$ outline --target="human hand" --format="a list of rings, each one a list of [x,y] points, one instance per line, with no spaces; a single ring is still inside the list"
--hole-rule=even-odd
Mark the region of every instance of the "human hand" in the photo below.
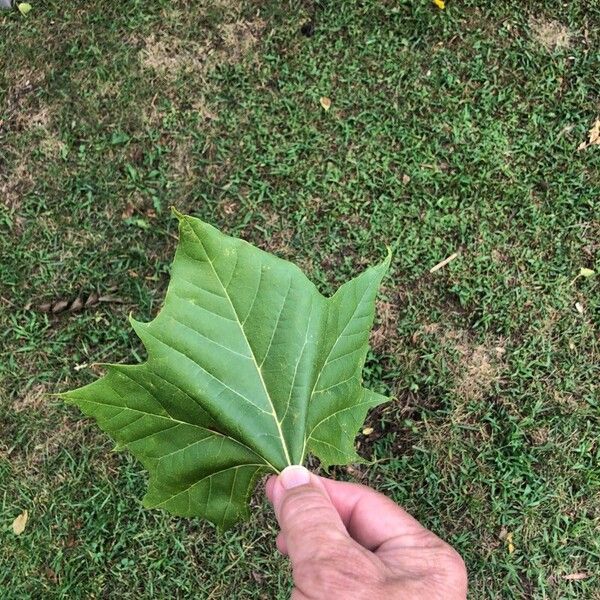
[[[405,600],[461,600],[466,598],[467,576],[463,560],[454,549],[424,527],[390,499],[362,485],[334,481],[311,474],[303,466],[287,467],[278,477],[273,476],[267,481],[266,493],[274,508],[281,530],[277,540],[277,548],[291,559],[295,587],[292,594],[292,600],[354,600],[379,598]]]

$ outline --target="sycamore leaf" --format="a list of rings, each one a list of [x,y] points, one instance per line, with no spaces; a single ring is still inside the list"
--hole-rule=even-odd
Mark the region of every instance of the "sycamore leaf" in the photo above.
[[[138,365],[107,365],[107,375],[94,383],[61,396],[98,421],[99,426],[116,440],[119,448],[128,448],[150,472],[149,488],[144,500],[146,507],[160,507],[180,516],[203,516],[224,529],[247,515],[247,501],[258,475],[279,471],[291,464],[302,464],[308,453],[316,454],[325,466],[359,461],[353,443],[369,409],[387,399],[362,387],[361,373],[366,355],[377,290],[389,264],[389,258],[341,286],[333,296],[325,299],[297,266],[262,251],[244,241],[227,236],[198,219],[178,214],[180,239],[163,308],[151,323],[130,322],[149,353],[146,363]]]

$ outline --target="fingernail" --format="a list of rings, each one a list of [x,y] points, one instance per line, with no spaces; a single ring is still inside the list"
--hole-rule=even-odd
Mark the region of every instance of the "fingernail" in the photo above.
[[[298,465],[293,465],[285,468],[279,475],[279,479],[284,489],[288,490],[298,486],[305,485],[310,482],[310,472],[305,467]]]

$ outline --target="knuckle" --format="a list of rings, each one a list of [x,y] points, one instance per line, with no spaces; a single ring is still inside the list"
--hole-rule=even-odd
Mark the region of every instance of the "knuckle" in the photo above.
[[[439,579],[445,581],[448,588],[454,590],[461,595],[466,593],[468,582],[467,570],[464,560],[458,552],[448,544],[444,543],[436,559],[438,576]]]
[[[333,510],[318,491],[309,491],[299,495],[291,494],[284,499],[281,505],[281,512],[285,517],[286,523],[305,530],[318,527],[327,522],[331,522],[334,517]]]
[[[293,491],[287,493],[284,497],[281,504],[281,509],[284,511],[294,513],[294,515],[305,511],[307,512],[311,510],[315,507],[324,506],[324,497],[320,491],[312,489],[302,490],[297,492]]]

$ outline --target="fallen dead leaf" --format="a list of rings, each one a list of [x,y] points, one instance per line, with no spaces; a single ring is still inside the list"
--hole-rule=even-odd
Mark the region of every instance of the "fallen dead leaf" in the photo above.
[[[122,213],[121,216],[122,219],[127,219],[131,218],[134,212],[135,208],[132,203],[128,203]]]
[[[12,524],[12,528],[15,535],[21,535],[25,530],[28,519],[28,511],[24,510],[20,515],[15,518]]]
[[[93,292],[88,295],[81,295],[73,300],[62,299],[52,302],[43,303],[37,307],[40,312],[53,314],[55,315],[66,312],[78,312],[84,309],[93,307],[100,303],[111,303],[120,304],[124,303],[124,299],[110,294],[101,296],[97,292]],[[115,287],[109,289],[109,292],[115,291]]]
[[[406,185],[411,181],[411,177],[409,176],[410,175],[404,174],[402,178],[402,182],[405,186]]]
[[[69,305],[69,302],[65,300],[59,300],[52,305],[49,312],[51,312],[54,314],[64,311]]]
[[[600,145],[600,119],[597,119],[596,121],[589,131],[586,139],[578,146],[577,150],[581,151],[591,146],[596,145]]]
[[[331,99],[328,97],[326,97],[325,96],[320,98],[320,103],[322,107],[325,111],[329,111],[329,110],[331,106]]]

